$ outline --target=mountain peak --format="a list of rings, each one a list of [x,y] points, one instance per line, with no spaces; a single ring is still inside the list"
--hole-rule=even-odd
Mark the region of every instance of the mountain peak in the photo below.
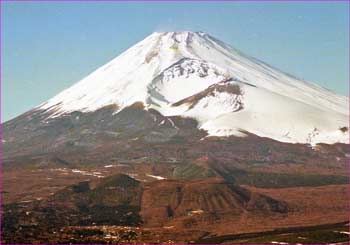
[[[196,35],[194,34],[199,35],[209,35],[209,34],[202,31],[193,31],[184,30],[180,31],[163,31],[165,32],[161,31],[156,31],[151,34],[151,35],[155,34],[168,35],[166,34],[171,35]]]
[[[189,45],[193,40],[194,39],[200,39],[210,37],[210,35],[204,32],[200,31],[172,31],[170,32],[155,32],[150,35],[152,37],[154,36],[163,40],[173,41],[178,43],[182,43],[183,42],[187,45]]]

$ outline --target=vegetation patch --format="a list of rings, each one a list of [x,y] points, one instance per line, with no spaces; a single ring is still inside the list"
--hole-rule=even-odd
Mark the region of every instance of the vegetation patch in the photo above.
[[[181,179],[188,179],[203,178],[214,177],[215,175],[213,171],[197,165],[193,164],[184,164],[176,167],[173,172],[173,177]]]
[[[281,188],[290,187],[313,186],[319,186],[337,184],[347,184],[348,180],[347,176],[327,175],[313,175],[300,173],[292,174],[280,173],[258,172],[250,172],[240,169],[232,168],[229,171],[221,172],[218,173],[227,180],[235,183],[241,185],[246,185],[258,187],[263,188]]]

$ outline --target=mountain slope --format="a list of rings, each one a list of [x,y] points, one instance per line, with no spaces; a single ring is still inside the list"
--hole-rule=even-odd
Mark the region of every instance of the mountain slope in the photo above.
[[[207,34],[200,32],[167,32],[152,34],[71,87],[34,109],[46,113],[48,118],[55,118],[75,111],[90,112],[115,103],[115,113],[137,102],[142,102],[146,109],[155,109],[165,116],[178,116],[194,118],[199,122],[198,127],[205,130],[212,136],[226,136],[230,135],[245,136],[244,131],[285,142],[315,144],[320,142],[329,143],[349,143],[348,131],[349,101],[348,97],[338,95],[317,85],[300,80],[271,67],[260,61],[245,55]],[[237,91],[223,89],[235,87]]]

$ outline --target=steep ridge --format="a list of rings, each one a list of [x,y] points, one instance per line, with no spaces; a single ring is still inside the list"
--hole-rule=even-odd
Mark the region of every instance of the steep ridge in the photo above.
[[[145,225],[152,226],[166,223],[175,219],[181,220],[195,216],[199,217],[206,216],[209,221],[221,217],[238,216],[243,213],[252,212],[258,212],[267,213],[271,212],[282,213],[286,213],[288,209],[286,204],[282,202],[260,194],[251,192],[245,189],[220,179],[210,178],[190,181],[187,182],[175,180],[168,180],[151,183],[145,190],[142,197],[142,208],[141,213],[144,219]]]

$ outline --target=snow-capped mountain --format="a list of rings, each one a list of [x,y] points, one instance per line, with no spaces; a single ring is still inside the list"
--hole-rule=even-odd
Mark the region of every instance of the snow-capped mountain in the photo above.
[[[165,116],[179,116],[193,118],[197,120],[201,129],[207,130],[208,134],[214,136],[226,136],[231,135],[244,136],[246,131],[260,136],[272,138],[282,142],[303,143],[349,143],[349,98],[334,93],[315,84],[301,80],[280,71],[254,58],[247,56],[218,40],[203,32],[157,32],[152,34],[74,85],[36,108],[48,112],[51,119],[75,111],[90,112],[111,104],[115,104],[116,113],[136,102],[142,102],[146,109],[155,109]]]

